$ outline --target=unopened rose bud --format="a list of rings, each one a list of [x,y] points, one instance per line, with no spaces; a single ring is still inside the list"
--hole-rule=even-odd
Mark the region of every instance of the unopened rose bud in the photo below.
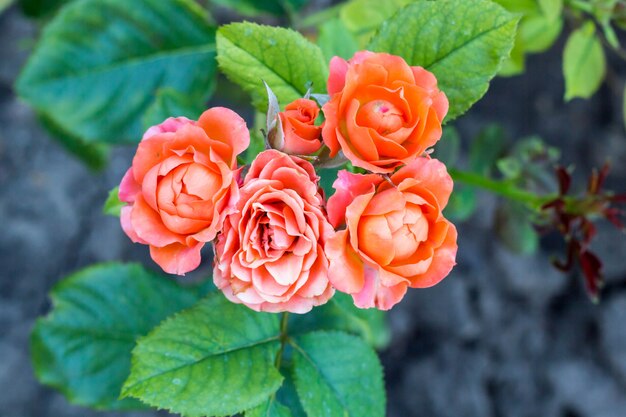
[[[319,114],[319,109],[315,101],[302,98],[294,101],[286,106],[285,111],[278,113],[279,120],[278,127],[282,126],[283,134],[283,145],[281,150],[286,153],[296,155],[309,155],[319,150],[322,145],[321,138],[321,126],[315,126],[315,121]]]

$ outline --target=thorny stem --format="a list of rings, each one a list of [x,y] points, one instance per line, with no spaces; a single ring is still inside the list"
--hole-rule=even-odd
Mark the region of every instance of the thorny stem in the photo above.
[[[524,204],[535,211],[539,211],[542,205],[554,198],[556,196],[541,196],[521,189],[508,182],[499,180],[495,180],[487,178],[479,174],[459,170],[450,168],[449,172],[453,180],[475,187],[484,189],[511,200],[519,202]]]
[[[281,365],[283,353],[288,337],[287,329],[288,327],[288,313],[284,312],[281,316],[280,334],[279,338],[281,345],[276,357],[275,366],[279,369]]]

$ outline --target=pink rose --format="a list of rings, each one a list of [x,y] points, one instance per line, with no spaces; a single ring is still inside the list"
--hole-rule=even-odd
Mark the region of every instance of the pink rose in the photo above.
[[[215,244],[214,281],[217,287],[223,291],[227,298],[236,303],[242,303],[257,311],[277,312],[286,311],[298,313],[308,312],[312,307],[326,303],[334,292],[328,280],[328,262],[323,249],[325,242],[334,232],[325,215],[323,207],[324,201],[318,190],[317,177],[313,167],[308,161],[273,150],[261,152],[252,164],[240,190],[240,198],[236,205],[236,211],[228,216]]]
[[[392,185],[376,174],[362,175],[341,171],[333,186],[337,192],[328,200],[329,219],[336,228],[345,222],[346,227],[328,239],[325,249],[330,262],[329,275],[332,284],[337,290],[351,294],[357,307],[364,308],[375,307],[386,311],[402,299],[408,287],[422,288],[434,285],[447,276],[455,264],[457,232],[453,224],[443,217],[442,213],[454,185],[443,164],[437,160],[420,157],[391,176]]]
[[[182,275],[198,267],[201,261],[200,252],[205,243],[213,240],[222,227],[225,217],[234,210],[234,204],[238,196],[236,158],[249,144],[249,133],[244,120],[232,110],[218,107],[205,111],[197,122],[181,117],[168,119],[160,125],[151,127],[144,135],[138,146],[132,165],[122,180],[119,193],[120,199],[129,204],[122,209],[121,220],[122,228],[133,242],[149,245],[152,258],[165,272]]]

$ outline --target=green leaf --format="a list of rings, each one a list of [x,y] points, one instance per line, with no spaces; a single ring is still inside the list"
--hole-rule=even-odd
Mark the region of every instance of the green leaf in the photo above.
[[[600,86],[604,78],[606,69],[605,55],[600,41],[596,35],[595,25],[590,21],[570,35],[565,47],[563,59],[563,71],[566,85],[565,92],[565,100],[568,101],[576,97],[587,98],[593,95]]]
[[[563,19],[557,19],[551,20],[540,14],[526,16],[520,23],[518,36],[520,39],[525,52],[534,53],[543,52],[551,47],[558,38],[561,32],[563,25]]]
[[[563,9],[563,0],[538,0],[539,5],[541,10],[544,15],[548,20],[553,21],[560,19]]]
[[[319,417],[381,417],[385,415],[385,397],[382,368],[374,351],[359,338],[339,332],[314,332],[295,338],[292,343],[294,350],[293,354],[295,382],[299,398],[307,415]]]
[[[287,407],[293,415],[293,417],[307,417],[307,416],[298,397],[294,379],[292,361],[286,359],[287,354],[291,359],[292,355],[293,349],[290,345],[286,345],[281,365],[281,372],[285,378],[283,384],[276,394],[276,397],[279,402]]]
[[[552,170],[552,166],[557,163],[560,157],[560,150],[557,148],[548,146],[539,136],[533,135],[524,138],[516,139],[514,147],[511,152],[511,156],[519,160],[524,169],[531,167],[532,165],[543,164],[550,168],[550,175],[553,176]]]
[[[319,29],[319,36],[317,41],[328,63],[335,55],[346,59],[350,59],[359,48],[357,41],[341,20],[336,17],[323,23]]]
[[[267,108],[267,95],[263,80],[270,86],[283,106],[303,96],[311,84],[313,92],[326,93],[327,65],[320,49],[298,33],[289,29],[266,26],[247,22],[230,24],[219,28],[217,36],[218,61],[220,68],[229,79],[239,85],[252,96],[255,107],[263,113]]]
[[[344,5],[340,11],[340,17],[345,26],[349,30],[356,36],[361,36],[369,38],[374,31],[386,20],[392,17],[399,9],[416,0],[387,0],[383,1],[375,0],[351,0]]]
[[[2,14],[4,10],[8,8],[13,2],[13,0],[0,0],[0,14]]]
[[[19,95],[64,130],[88,142],[135,143],[139,141],[142,131],[141,117],[153,102],[155,93],[160,89],[169,87],[186,94],[211,91],[215,70],[214,28],[207,23],[208,16],[191,0],[84,0],[71,3],[62,9],[47,26],[38,45],[27,63],[16,84]]]
[[[30,17],[39,18],[48,16],[57,11],[59,8],[74,0],[20,0],[19,3],[24,14]]]
[[[280,345],[279,315],[256,312],[242,305],[232,303],[224,298],[222,294],[213,294],[190,309],[170,318],[145,337],[139,340],[133,352],[131,374],[124,385],[122,395],[134,397],[152,406],[163,408],[188,417],[221,415],[230,415],[259,405],[280,388],[283,378],[274,366],[274,361]]]
[[[266,118],[265,114],[257,111],[255,113],[254,124],[254,128],[250,130],[250,145],[247,149],[244,156],[243,161],[246,164],[251,164],[259,153],[265,150],[265,139],[261,130],[266,128]]]
[[[401,10],[384,24],[372,40],[368,49],[402,56],[411,65],[419,65],[433,72],[437,77],[440,89],[446,93],[450,103],[450,108],[447,119],[449,121],[462,114],[487,92],[489,82],[498,71],[503,60],[508,57],[514,43],[517,23],[519,18],[489,0],[452,0],[426,1],[422,0],[408,6]]]
[[[500,5],[506,9],[514,13],[521,13],[525,14],[539,10],[537,0],[492,0],[496,3]]]
[[[532,254],[536,252],[539,244],[539,238],[530,220],[531,214],[524,205],[517,203],[508,201],[504,201],[498,208],[496,212],[496,226],[498,236],[508,249],[516,253],[527,255]]]
[[[378,349],[382,349],[388,345],[390,338],[390,331],[387,325],[385,312],[375,309],[360,309],[355,306],[351,296],[337,292],[329,302],[312,310],[308,315],[290,315],[290,323],[289,328],[298,333],[304,333],[316,330],[340,330],[360,336],[369,344]]]
[[[518,31],[514,45],[509,58],[503,62],[499,75],[506,76],[511,76],[523,73],[525,66],[525,54],[543,52],[552,46],[560,34],[563,26],[563,19],[561,18],[562,0],[539,0],[539,4],[536,0],[495,0],[509,11],[523,15],[518,27]]]
[[[52,136],[58,142],[70,153],[75,156],[94,171],[99,171],[103,169],[107,166],[109,158],[109,146],[101,143],[90,143],[65,131],[54,122],[42,114],[39,114],[39,119],[42,125]]]
[[[443,133],[441,138],[434,150],[433,157],[441,161],[449,166],[454,166],[458,159],[460,153],[461,143],[460,135],[455,127],[448,125],[443,129]]]
[[[523,167],[519,160],[520,159],[510,156],[509,157],[501,158],[496,161],[496,165],[498,169],[504,178],[511,180],[519,178],[523,171]]]
[[[477,204],[475,191],[471,188],[458,183],[454,185],[454,191],[451,195],[448,204],[444,210],[444,215],[449,219],[456,222],[461,222],[469,219],[475,212]]]
[[[616,49],[620,49],[621,45],[618,37],[617,34],[614,29],[610,23],[611,22],[606,22],[601,25],[606,40],[612,48]]]
[[[115,216],[120,218],[121,210],[126,204],[119,199],[119,185],[109,191],[108,197],[103,207],[103,213],[107,215]]]
[[[268,13],[280,16],[301,9],[307,2],[307,0],[265,0],[261,1],[255,0],[212,0],[212,3],[235,10],[239,13],[248,16],[257,16],[261,14]]]
[[[473,141],[470,149],[469,162],[471,171],[487,176],[491,174],[496,166],[496,161],[501,157],[505,150],[506,138],[505,132],[499,124],[491,124],[484,128]]]
[[[204,98],[193,98],[170,88],[166,88],[158,91],[154,102],[147,110],[143,118],[143,127],[146,131],[150,127],[161,123],[166,119],[170,117],[186,117],[196,121],[206,107]]]
[[[293,417],[292,413],[288,408],[281,404],[276,400],[275,396],[271,396],[268,400],[253,409],[246,411],[245,416],[248,417]]]
[[[308,29],[318,27],[326,21],[339,17],[340,11],[344,7],[346,3],[339,3],[328,7],[323,8],[320,10],[314,11],[311,13],[306,13],[306,15],[301,18],[298,25],[300,30]]]
[[[525,62],[526,58],[523,44],[518,32],[513,49],[511,51],[509,58],[505,59],[502,63],[501,67],[498,73],[499,76],[508,77],[518,75],[523,73],[525,69]]]
[[[122,385],[130,370],[131,351],[138,337],[146,334],[167,316],[192,305],[199,297],[197,289],[179,287],[174,281],[147,271],[139,265],[110,263],[93,266],[80,271],[60,281],[50,292],[53,308],[47,317],[38,320],[31,337],[31,352],[35,374],[42,383],[59,389],[72,403],[99,409],[129,409],[143,407],[140,403],[133,399],[118,400]]]
[[[333,187],[333,184],[337,178],[338,172],[343,167],[332,168],[328,169],[326,168],[318,170],[318,174],[320,178],[320,185],[324,191],[327,198],[333,195],[335,191]]]

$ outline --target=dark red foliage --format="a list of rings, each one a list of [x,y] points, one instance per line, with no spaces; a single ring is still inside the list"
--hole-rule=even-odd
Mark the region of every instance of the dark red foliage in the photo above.
[[[559,194],[562,195],[567,194],[571,185],[571,175],[566,168],[560,166],[556,168],[556,174],[559,185]]]
[[[594,169],[589,179],[586,192],[579,196],[568,195],[572,181],[571,173],[565,167],[556,167],[555,173],[559,186],[559,193],[555,198],[543,204],[541,208],[544,215],[541,222],[535,228],[541,233],[556,231],[562,235],[567,245],[566,257],[564,261],[557,260],[553,261],[555,267],[563,271],[570,271],[577,260],[584,275],[587,292],[594,301],[598,299],[600,290],[603,284],[602,263],[598,256],[589,249],[591,242],[596,235],[597,229],[591,219],[599,217],[603,217],[621,230],[626,230],[622,218],[626,213],[615,204],[626,204],[626,194],[620,194],[616,195],[602,189],[609,171],[609,165],[605,164],[599,171]]]

